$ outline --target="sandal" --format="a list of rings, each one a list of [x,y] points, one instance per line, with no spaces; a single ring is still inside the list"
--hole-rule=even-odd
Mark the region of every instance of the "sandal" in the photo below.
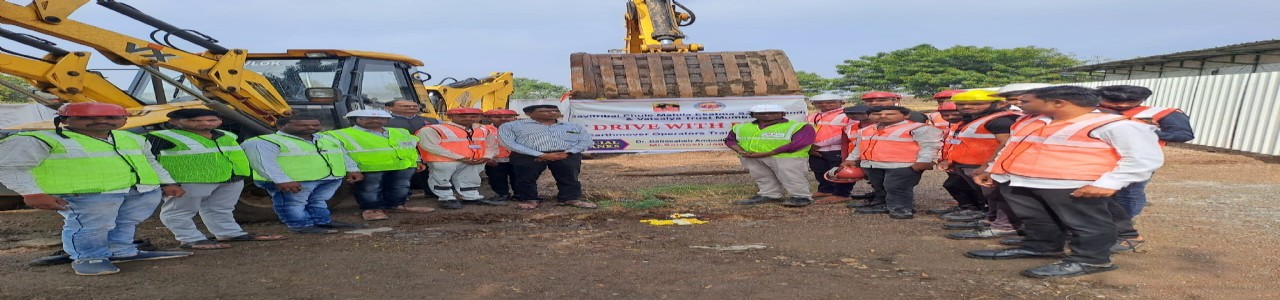
[[[281,235],[263,235],[245,234],[238,236],[229,238],[221,239],[217,239],[217,241],[222,242],[229,242],[252,241],[273,241],[286,239],[286,237]]]
[[[541,201],[533,200],[527,200],[525,201],[521,201],[515,205],[516,209],[525,210],[532,210],[538,208],[541,203]]]
[[[201,241],[191,242],[187,242],[181,243],[179,247],[183,249],[200,250],[214,250],[231,248],[231,245],[222,243],[216,241],[208,240],[203,240]]]
[[[570,200],[568,201],[561,201],[556,205],[563,206],[570,206],[578,208],[591,209],[599,208],[596,204],[590,202],[579,200]]]

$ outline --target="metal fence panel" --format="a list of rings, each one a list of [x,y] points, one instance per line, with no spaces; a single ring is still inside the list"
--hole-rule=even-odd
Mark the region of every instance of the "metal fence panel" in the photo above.
[[[1280,136],[1280,81],[1280,73],[1271,72],[1269,73],[1254,73],[1248,82],[1248,86],[1242,98],[1239,120],[1235,125],[1235,133],[1232,143],[1234,149],[1243,151],[1273,155],[1280,155],[1280,146],[1277,146],[1277,140]]]

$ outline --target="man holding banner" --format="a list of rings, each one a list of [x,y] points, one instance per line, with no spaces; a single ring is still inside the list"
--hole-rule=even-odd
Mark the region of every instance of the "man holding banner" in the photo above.
[[[812,126],[803,122],[790,121],[785,118],[787,109],[779,105],[766,104],[752,107],[749,112],[755,121],[735,125],[725,138],[725,145],[740,155],[740,160],[760,189],[755,197],[734,203],[740,205],[754,205],[768,202],[781,201],[784,189],[789,197],[782,205],[790,207],[802,207],[812,204],[808,180],[808,158],[816,133]]]

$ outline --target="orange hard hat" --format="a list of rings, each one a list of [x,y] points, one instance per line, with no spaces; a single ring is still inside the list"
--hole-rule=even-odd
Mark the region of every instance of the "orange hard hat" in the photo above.
[[[951,89],[953,90],[945,90],[937,93],[932,96],[933,99],[938,99],[949,98],[956,94],[967,91],[965,90]]]
[[[823,174],[824,178],[828,181],[835,183],[854,183],[866,177],[862,169],[857,167],[836,167]]]
[[[446,111],[446,115],[452,115],[473,114],[483,114],[484,112],[478,108],[464,107],[460,107],[456,108],[450,109]]]
[[[862,100],[881,98],[890,98],[899,99],[903,97],[894,93],[878,91],[873,91],[863,94],[861,97]]]
[[[489,116],[510,115],[519,115],[516,111],[507,109],[495,109],[484,112],[484,115]]]
[[[941,104],[940,104],[937,110],[940,111],[954,111],[958,110],[957,106],[955,103],[951,102],[946,102]]]
[[[62,105],[57,111],[57,115],[65,117],[88,117],[111,116],[127,116],[131,114],[121,106],[114,104],[91,102],[81,102],[79,103],[71,103]]]

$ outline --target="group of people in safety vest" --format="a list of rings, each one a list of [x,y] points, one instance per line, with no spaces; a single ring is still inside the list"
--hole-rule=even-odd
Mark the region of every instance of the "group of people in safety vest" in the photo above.
[[[247,181],[269,192],[274,212],[292,234],[332,234],[343,228],[357,228],[365,225],[334,221],[327,204],[344,181],[350,184],[364,221],[388,220],[388,212],[425,213],[436,209],[405,205],[414,175],[429,170],[427,192],[439,198],[439,208],[460,209],[465,204],[506,205],[514,190],[521,209],[538,208],[536,179],[550,166],[558,181],[561,205],[593,209],[595,204],[577,199],[581,194],[577,176],[580,153],[590,146],[590,137],[581,126],[562,123],[556,106],[533,106],[524,110],[536,120],[516,120],[518,113],[504,109],[484,111],[474,108],[455,108],[447,111],[447,123],[417,121],[416,131],[386,126],[390,121],[412,126],[418,116],[399,117],[380,109],[353,110],[345,115],[353,127],[325,131],[320,118],[300,115],[277,119],[277,132],[241,140],[235,133],[219,129],[224,123],[217,111],[199,108],[178,109],[168,113],[167,129],[138,134],[123,130],[131,113],[118,105],[92,102],[65,104],[58,109],[53,130],[21,132],[0,141],[0,183],[21,194],[29,207],[56,211],[65,218],[62,233],[63,252],[32,262],[41,265],[70,263],[76,275],[105,275],[119,272],[118,263],[184,257],[193,252],[141,250],[135,239],[136,226],[160,208],[160,218],[184,250],[228,249],[232,242],[283,240],[283,235],[249,233],[243,230],[232,215]],[[487,172],[495,196],[486,198],[480,195],[481,172]],[[200,231],[192,219],[198,215],[212,237]],[[511,132],[501,125],[518,123],[523,127]],[[514,155],[505,146],[515,144],[522,153]]]
[[[980,259],[1061,258],[1058,262],[1022,271],[1025,276],[1040,278],[1072,276],[1114,270],[1111,254],[1133,251],[1144,242],[1132,222],[1146,204],[1145,185],[1164,160],[1162,148],[1168,142],[1185,142],[1195,138],[1187,115],[1178,109],[1142,106],[1153,92],[1145,87],[1122,85],[1091,88],[1020,82],[995,89],[945,90],[932,96],[939,103],[937,111],[925,115],[898,105],[902,97],[890,92],[872,92],[861,95],[862,105],[845,107],[845,98],[828,93],[808,99],[816,110],[803,120],[786,120],[787,109],[777,105],[761,105],[751,108],[752,122],[735,125],[726,138],[725,145],[736,152],[760,190],[755,197],[734,202],[745,206],[774,202],[787,207],[844,203],[858,214],[886,214],[892,219],[910,219],[916,215],[915,188],[926,170],[940,170],[948,176],[942,185],[957,205],[928,211],[946,221],[942,228],[962,231],[945,234],[949,239],[995,239],[1011,248],[968,251],[964,256]],[[853,195],[853,185],[862,179],[869,182],[873,192]],[[818,181],[817,192],[810,193],[809,173]]]

